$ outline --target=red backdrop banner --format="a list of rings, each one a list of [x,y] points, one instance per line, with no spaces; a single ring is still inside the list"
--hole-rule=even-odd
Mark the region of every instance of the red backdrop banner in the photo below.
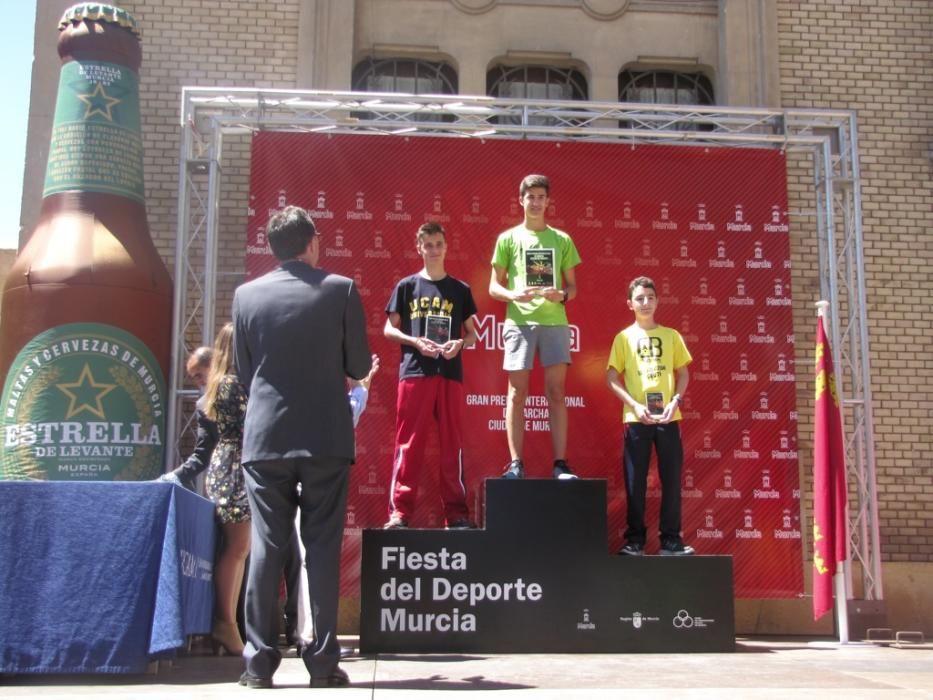
[[[276,266],[263,233],[269,214],[289,203],[309,208],[322,234],[320,266],[356,279],[366,309],[371,347],[383,360],[357,433],[358,457],[350,487],[343,565],[343,595],[358,597],[361,528],[380,527],[386,520],[391,467],[399,348],[382,337],[386,303],[397,279],[421,269],[414,234],[423,221],[438,220],[448,232],[447,271],[470,284],[478,307],[479,343],[465,354],[465,460],[471,508],[482,521],[482,480],[499,475],[508,460],[504,417],[507,382],[502,368],[501,329],[505,305],[488,298],[490,261],[497,233],[521,221],[517,185],[527,173],[543,173],[551,178],[550,224],[571,234],[584,261],[577,269],[578,297],[567,306],[574,337],[573,365],[568,372],[569,462],[581,477],[608,480],[609,552],[620,547],[626,506],[621,471],[621,404],[605,386],[605,369],[612,338],[634,319],[626,306],[628,281],[642,273],[655,279],[659,294],[658,321],[681,331],[694,358],[684,408],[683,530],[685,539],[701,554],[732,554],[737,597],[797,597],[803,590],[794,359],[785,160],[780,152],[767,150],[545,141],[486,141],[458,138],[270,133],[258,133],[253,140],[246,265],[250,279]],[[525,464],[529,477],[549,477],[551,460],[547,410],[540,373],[536,369],[526,410]],[[435,477],[423,483],[414,527],[436,527],[442,522]],[[648,497],[649,554],[655,550],[660,493],[656,472],[652,468]]]

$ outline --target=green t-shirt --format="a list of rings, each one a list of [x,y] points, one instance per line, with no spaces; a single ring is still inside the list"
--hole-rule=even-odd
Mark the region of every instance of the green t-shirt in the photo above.
[[[690,363],[692,358],[679,332],[671,328],[660,326],[650,330],[641,329],[636,323],[618,333],[613,342],[607,366],[612,367],[619,373],[626,391],[639,403],[646,404],[646,392],[659,392],[663,394],[663,405],[669,403],[673,397],[676,386],[675,371]],[[638,418],[630,407],[624,405],[623,422],[638,422]],[[675,412],[673,420],[681,420],[679,408]]]
[[[563,273],[579,264],[581,259],[571,237],[564,232],[548,227],[540,231],[529,231],[522,224],[501,233],[497,240],[491,264],[506,269],[508,280],[508,290],[529,286],[526,281],[526,250],[549,249],[554,250],[554,287],[560,290],[563,286]],[[510,302],[507,307],[506,325],[540,325],[555,326],[568,325],[565,306],[557,302],[551,302],[542,297],[526,302]]]

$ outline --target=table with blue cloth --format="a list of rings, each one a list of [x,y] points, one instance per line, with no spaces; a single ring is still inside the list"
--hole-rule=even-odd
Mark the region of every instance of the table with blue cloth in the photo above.
[[[102,482],[0,481],[0,673],[136,673],[144,671],[151,660],[170,656],[185,643],[186,635],[210,632],[212,619],[214,534],[213,503],[169,482]]]

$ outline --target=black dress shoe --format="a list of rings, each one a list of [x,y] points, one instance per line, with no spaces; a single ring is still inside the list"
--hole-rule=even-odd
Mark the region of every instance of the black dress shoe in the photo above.
[[[254,689],[268,689],[273,687],[272,678],[265,678],[251,675],[249,672],[243,672],[238,682],[239,685]]]
[[[333,671],[327,676],[315,677],[311,677],[309,687],[343,687],[350,684],[350,680],[346,672],[336,666]]]

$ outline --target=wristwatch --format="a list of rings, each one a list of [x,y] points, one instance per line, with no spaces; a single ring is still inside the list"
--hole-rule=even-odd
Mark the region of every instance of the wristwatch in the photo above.
[[[676,402],[679,405],[677,406],[682,405],[683,401],[683,400],[680,394],[675,394],[672,398],[672,400]]]
[[[569,299],[569,294],[566,289],[561,289],[562,297],[561,303],[562,305],[566,305],[566,304]]]

